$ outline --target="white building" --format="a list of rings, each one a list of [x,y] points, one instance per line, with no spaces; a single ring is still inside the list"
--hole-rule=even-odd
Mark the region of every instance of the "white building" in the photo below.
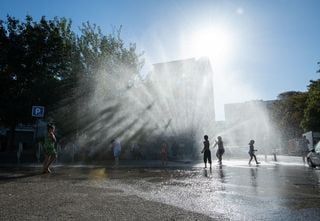
[[[271,108],[275,101],[271,100],[271,101],[256,100],[254,101],[249,101],[241,103],[235,103],[225,104],[225,126],[226,130],[224,133],[225,138],[231,147],[248,147],[248,144],[251,139],[255,140],[256,145],[262,150],[258,153],[265,152],[270,153],[276,150],[279,151],[282,145],[281,140],[281,136],[277,128],[272,121],[270,114]]]
[[[215,120],[213,85],[213,72],[208,58],[197,59],[191,58],[192,59],[181,60],[154,64],[151,79],[158,109],[158,114],[165,118],[166,126],[174,130],[184,130],[190,128],[198,130],[200,128],[205,131],[206,129],[214,124]]]

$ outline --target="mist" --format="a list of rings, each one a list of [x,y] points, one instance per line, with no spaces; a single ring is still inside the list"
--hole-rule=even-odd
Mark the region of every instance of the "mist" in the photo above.
[[[215,121],[215,96],[214,92],[215,76],[210,59],[204,57],[199,59],[193,58],[153,64],[149,73],[144,78],[133,74],[129,67],[119,65],[119,70],[128,78],[121,78],[119,74],[109,73],[104,69],[99,70],[95,76],[94,84],[90,87],[93,92],[89,99],[83,99],[81,94],[86,92],[81,86],[74,93],[74,97],[65,100],[58,112],[65,112],[71,99],[80,105],[73,107],[74,114],[78,126],[72,131],[71,135],[62,135],[62,159],[69,160],[74,159],[86,162],[101,161],[112,158],[110,141],[117,138],[122,144],[121,159],[160,159],[160,144],[167,143],[170,160],[190,160],[201,159],[200,151],[203,147],[203,136],[208,134],[212,149],[217,136],[222,136],[226,150],[225,157],[247,157],[248,142],[253,138],[256,142],[256,146],[260,149],[260,153],[269,154],[279,148],[280,135],[270,118],[266,102],[259,101],[225,105],[226,121]],[[66,118],[65,123],[75,124]],[[237,88],[241,90],[241,84]]]

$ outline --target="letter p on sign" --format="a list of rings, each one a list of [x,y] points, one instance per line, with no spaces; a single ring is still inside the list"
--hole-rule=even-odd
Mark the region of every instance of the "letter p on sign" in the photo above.
[[[35,117],[44,117],[44,107],[42,106],[32,106],[32,116]]]

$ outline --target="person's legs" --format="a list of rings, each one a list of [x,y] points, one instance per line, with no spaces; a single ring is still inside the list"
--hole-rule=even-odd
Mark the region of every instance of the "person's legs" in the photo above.
[[[210,170],[212,166],[211,167],[212,163],[211,158],[211,153],[209,153],[208,156],[208,161],[210,165]]]
[[[49,155],[47,155],[47,157],[46,161],[44,165],[43,172],[45,173],[50,172],[49,168],[49,164],[51,159],[51,156]]]
[[[222,157],[224,153],[224,150],[220,150],[220,162],[222,162]]]
[[[219,161],[220,164],[222,160],[222,155],[220,150],[217,150],[216,155]]]
[[[43,173],[47,172],[47,168],[49,157],[46,153],[45,155],[45,158],[43,162]]]
[[[50,154],[48,157],[48,159],[46,167],[46,172],[51,173],[51,172],[50,168],[49,168],[52,157]]]
[[[257,159],[254,153],[253,156],[253,157],[256,163],[257,164],[258,164]]]
[[[250,165],[253,158],[253,155],[251,153],[250,156],[249,163]]]
[[[208,153],[204,152],[204,160],[205,168],[207,168],[207,164],[206,166],[207,162],[207,154]]]
[[[51,172],[49,168],[50,166],[56,158],[56,156],[55,155],[51,155],[51,157],[50,155],[48,159],[47,170],[49,172]]]

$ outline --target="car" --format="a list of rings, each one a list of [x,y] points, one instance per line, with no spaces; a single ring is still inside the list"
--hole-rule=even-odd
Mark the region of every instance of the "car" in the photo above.
[[[308,153],[307,158],[308,165],[313,168],[317,167],[315,166],[320,166],[320,140],[314,147],[314,149],[313,149]]]

